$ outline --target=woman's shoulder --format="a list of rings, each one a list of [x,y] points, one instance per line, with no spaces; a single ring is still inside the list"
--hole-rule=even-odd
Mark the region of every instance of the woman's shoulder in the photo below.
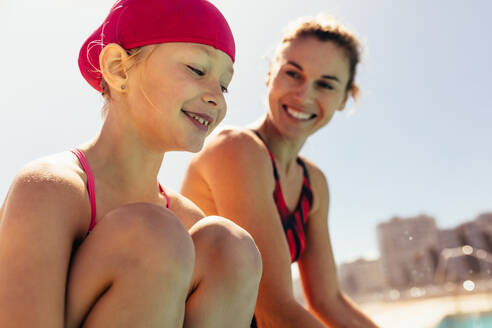
[[[265,151],[264,146],[260,139],[256,136],[252,130],[244,128],[227,128],[221,130],[210,138],[200,155],[207,156],[207,157],[220,155],[235,159],[236,161],[245,160],[248,162],[252,160],[257,160],[264,157],[267,153]]]
[[[209,142],[207,142],[206,148],[215,147],[228,147],[245,146],[252,147],[260,145],[258,138],[254,134],[253,130],[245,128],[233,127],[228,127],[220,130],[212,136],[210,138]]]
[[[313,205],[313,211],[320,207],[320,200],[329,200],[329,188],[327,179],[323,171],[312,161],[304,157],[298,156],[304,164],[306,168],[309,177],[309,181],[313,195],[314,202]]]
[[[325,184],[327,184],[327,180],[325,174],[317,164],[303,156],[299,156],[299,158],[304,164],[308,172],[309,177],[311,181],[311,183],[316,182],[321,182]]]
[[[267,179],[271,175],[272,165],[266,149],[261,140],[256,136],[252,130],[241,128],[235,128],[233,129],[223,129],[208,140],[207,144],[204,148],[192,161],[190,165],[191,170],[195,169],[201,172],[203,176],[211,175],[216,176],[219,172],[224,179],[247,179],[253,176],[259,178],[263,176]]]
[[[205,216],[203,212],[196,204],[186,197],[179,193],[166,187],[166,192],[169,197],[169,208],[183,223],[186,227],[188,229],[194,224]]]

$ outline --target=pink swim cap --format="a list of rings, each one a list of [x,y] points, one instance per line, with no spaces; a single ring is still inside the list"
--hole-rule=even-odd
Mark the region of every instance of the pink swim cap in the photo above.
[[[85,42],[80,50],[78,64],[82,74],[92,87],[101,92],[101,82],[102,76],[100,72],[99,57],[101,51],[108,43],[116,43],[126,49],[130,49],[151,44],[171,42],[186,42],[197,43],[211,46],[228,54],[234,63],[235,57],[235,46],[233,36],[228,23],[218,9],[208,1],[204,0],[120,0],[115,3],[103,23]]]

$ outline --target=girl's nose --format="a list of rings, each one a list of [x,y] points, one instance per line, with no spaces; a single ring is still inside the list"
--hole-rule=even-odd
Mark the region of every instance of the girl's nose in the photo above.
[[[218,101],[216,99],[212,94],[208,93],[207,93],[202,96],[203,101],[214,106],[216,106],[218,105]]]

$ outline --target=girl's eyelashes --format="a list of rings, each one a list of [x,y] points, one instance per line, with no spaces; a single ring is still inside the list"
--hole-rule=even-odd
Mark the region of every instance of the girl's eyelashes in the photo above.
[[[202,71],[192,66],[188,65],[186,65],[190,70],[199,76],[202,76],[206,74]]]
[[[199,76],[204,76],[205,74],[205,72],[192,66],[188,65],[186,65],[192,72]],[[228,93],[228,88],[222,85],[220,85],[222,93]]]

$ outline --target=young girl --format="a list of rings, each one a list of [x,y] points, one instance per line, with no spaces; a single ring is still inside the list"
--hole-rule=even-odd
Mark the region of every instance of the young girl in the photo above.
[[[15,178],[0,211],[0,327],[249,327],[253,314],[261,272],[260,255],[250,235],[231,221],[218,217],[204,217],[203,212],[183,196],[162,187],[156,179],[165,153],[170,150],[199,151],[205,138],[224,117],[226,110],[224,95],[233,73],[234,43],[229,26],[219,11],[206,0],[121,0],[116,3],[103,23],[87,40],[80,51],[79,66],[84,78],[106,98],[104,123],[99,135],[87,143],[72,150],[37,160],[23,168]]]
[[[190,163],[181,192],[194,201],[208,215],[222,215],[230,218],[251,233],[262,254],[263,271],[253,325],[260,327],[301,327],[305,328],[338,327],[375,327],[374,323],[356,308],[339,289],[327,225],[329,194],[325,176],[315,164],[299,156],[299,152],[309,136],[328,124],[335,112],[343,110],[349,96],[356,97],[358,89],[354,81],[359,60],[359,42],[352,34],[333,21],[315,20],[300,20],[283,38],[272,63],[267,77],[268,109],[266,116],[251,129],[226,130],[217,135]],[[301,278],[308,306],[308,311],[298,303],[293,296],[290,264],[296,261],[299,265]]]

